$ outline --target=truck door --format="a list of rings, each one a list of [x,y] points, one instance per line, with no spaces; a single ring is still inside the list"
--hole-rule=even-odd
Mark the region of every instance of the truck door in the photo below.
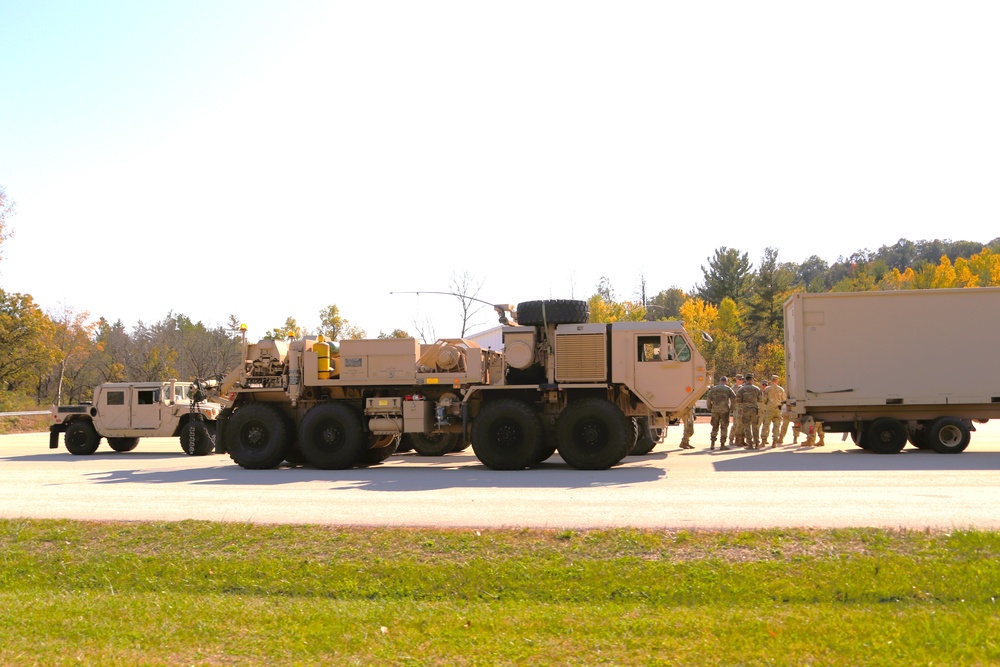
[[[157,429],[162,421],[160,416],[162,391],[160,387],[133,388],[132,418],[131,429]]]
[[[658,410],[671,411],[675,409],[688,398],[694,385],[695,372],[691,348],[683,336],[677,334],[634,332],[632,375],[630,384],[633,391],[640,396],[651,406]]]
[[[98,407],[100,414],[100,423],[104,429],[129,429],[131,416],[130,403],[130,388],[123,387],[111,389],[106,387],[98,401]]]

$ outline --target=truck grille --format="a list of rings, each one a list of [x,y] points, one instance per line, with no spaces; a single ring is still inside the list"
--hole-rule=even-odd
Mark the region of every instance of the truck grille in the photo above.
[[[575,333],[556,336],[556,382],[604,382],[608,378],[605,337],[603,333]]]

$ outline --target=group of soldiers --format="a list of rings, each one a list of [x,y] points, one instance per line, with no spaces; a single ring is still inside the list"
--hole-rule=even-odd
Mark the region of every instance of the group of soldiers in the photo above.
[[[763,449],[768,443],[768,433],[770,429],[770,444],[772,448],[783,444],[790,424],[793,432],[793,444],[797,444],[800,434],[800,426],[786,406],[786,391],[780,384],[778,375],[772,375],[770,382],[765,381],[759,386],[755,384],[752,374],[737,374],[732,387],[725,376],[705,394],[707,405],[711,412],[711,441],[710,450],[714,450],[718,440],[721,450],[736,447],[751,449]],[[689,440],[693,433],[694,416],[692,410],[683,416],[684,426],[684,435],[680,444],[681,449],[694,449]],[[811,431],[802,446],[823,446],[822,431],[818,443]],[[732,417],[732,429],[730,429],[730,417]]]

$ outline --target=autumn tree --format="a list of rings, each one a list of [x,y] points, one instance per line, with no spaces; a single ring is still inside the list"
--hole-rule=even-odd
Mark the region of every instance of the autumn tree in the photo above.
[[[15,202],[9,198],[4,187],[0,184],[0,258],[2,258],[2,247],[5,241],[10,237],[11,233],[8,224],[9,219],[15,214]]]
[[[705,283],[694,288],[697,296],[710,303],[717,305],[724,298],[728,297],[738,302],[743,301],[750,287],[752,269],[747,253],[740,253],[739,250],[722,247],[715,251],[714,257],[708,258],[708,267],[701,267]]]
[[[23,391],[37,375],[37,369],[52,363],[55,358],[54,349],[45,343],[50,339],[52,323],[28,294],[10,293],[0,289],[0,390],[13,391]]]

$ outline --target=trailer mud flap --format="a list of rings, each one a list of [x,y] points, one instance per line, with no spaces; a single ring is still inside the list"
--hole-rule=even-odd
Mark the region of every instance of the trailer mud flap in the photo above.
[[[58,449],[59,444],[58,443],[59,435],[63,430],[59,428],[54,426],[50,427],[49,446],[50,449]]]

